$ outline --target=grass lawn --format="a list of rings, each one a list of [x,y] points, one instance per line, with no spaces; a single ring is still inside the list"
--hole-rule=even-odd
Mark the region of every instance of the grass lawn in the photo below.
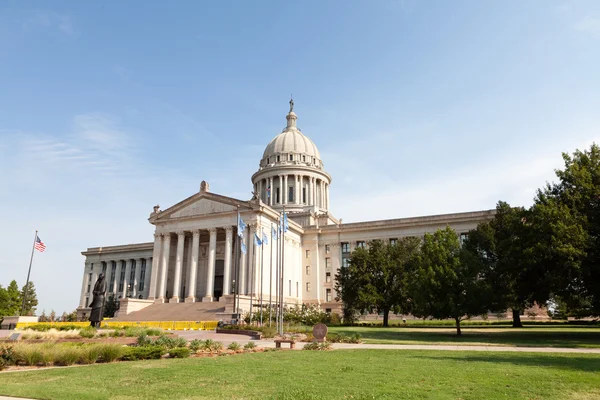
[[[566,347],[587,347],[600,348],[600,327],[594,326],[578,326],[574,327],[556,326],[532,326],[518,328],[491,326],[470,326],[462,328],[462,337],[457,337],[455,328],[443,327],[420,328],[414,327],[409,328],[385,327],[346,327],[342,326],[330,327],[329,331],[333,333],[343,333],[347,335],[356,332],[360,333],[365,343],[400,344],[445,344],[484,345],[533,346]]]
[[[0,374],[0,395],[10,395],[49,399],[326,399],[379,399],[383,398],[424,399],[600,399],[600,357],[591,355],[521,353],[445,352],[437,351],[358,350],[339,350],[328,352],[304,351],[283,351],[210,358],[172,359],[104,364],[80,367]]]

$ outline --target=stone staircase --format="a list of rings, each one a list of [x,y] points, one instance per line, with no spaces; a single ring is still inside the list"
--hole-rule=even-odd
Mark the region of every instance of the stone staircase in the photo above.
[[[195,302],[193,303],[172,303],[152,304],[138,311],[132,312],[126,315],[120,315],[114,318],[113,321],[217,321],[223,318],[216,314],[225,312],[225,304],[218,302]]]

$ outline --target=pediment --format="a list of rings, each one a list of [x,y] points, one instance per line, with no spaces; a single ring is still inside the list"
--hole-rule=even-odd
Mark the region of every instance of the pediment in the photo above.
[[[211,193],[198,193],[167,209],[156,214],[151,220],[157,221],[204,216],[232,212],[237,210],[244,211],[251,208],[247,202],[241,201],[236,199],[218,195]]]

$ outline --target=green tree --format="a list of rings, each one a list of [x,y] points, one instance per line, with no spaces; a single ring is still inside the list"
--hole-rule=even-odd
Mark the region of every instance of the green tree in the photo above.
[[[8,299],[7,306],[7,315],[14,316],[18,316],[21,308],[21,304],[22,298],[16,281],[12,280],[6,290],[7,295]]]
[[[8,310],[8,305],[9,301],[8,298],[8,294],[5,288],[3,288],[1,284],[0,287],[0,318],[2,318],[9,315]]]
[[[488,309],[488,297],[489,289],[486,280],[480,278],[481,263],[474,259],[470,253],[462,250],[457,234],[452,228],[448,227],[444,229],[439,229],[433,234],[426,233],[418,262],[413,270],[409,285],[412,302],[412,314],[419,317],[430,317],[438,319],[451,318],[455,320],[457,335],[461,335],[460,323],[464,318],[485,313]]]
[[[36,311],[36,308],[38,305],[36,290],[33,282],[29,281],[27,285],[24,285],[21,291],[21,296],[24,296],[26,290],[26,294],[25,305],[23,315],[28,316],[34,315]]]
[[[600,316],[600,147],[594,143],[589,150],[575,151],[572,156],[563,152],[564,169],[555,171],[559,181],[548,185],[543,189],[538,191],[534,206],[544,216],[537,221],[543,234],[539,240],[539,247],[549,250],[540,260],[551,265],[557,273],[554,285],[561,298],[567,303],[569,311],[574,310],[580,315]]]
[[[420,242],[418,238],[403,238],[394,245],[386,244],[379,240],[375,240],[369,243],[368,249],[358,248],[352,253],[348,267],[341,268],[336,276],[336,290],[344,305],[345,316],[357,312],[377,312],[383,314],[383,326],[388,326],[389,316],[390,311],[397,313],[409,313],[409,302],[407,290],[407,271],[411,263],[415,260],[418,253]]]
[[[117,299],[113,296],[115,295],[110,295],[106,301],[104,308],[104,313],[103,317],[110,318],[114,317],[115,312],[117,311],[119,307],[119,303]]]

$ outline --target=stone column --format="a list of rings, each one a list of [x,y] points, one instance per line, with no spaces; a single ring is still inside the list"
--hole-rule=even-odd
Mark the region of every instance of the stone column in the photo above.
[[[180,301],[179,295],[181,291],[181,275],[183,260],[184,252],[185,236],[185,232],[179,231],[177,234],[177,246],[176,261],[174,275],[173,293],[170,302],[177,303]]]
[[[263,190],[262,192],[263,184],[263,179],[259,180],[257,186],[258,184],[258,189],[257,198],[263,201]]]
[[[209,231],[210,236],[209,239],[208,265],[207,269],[206,284],[206,290],[205,297],[201,300],[204,302],[213,302],[214,288],[216,251],[216,240],[217,232],[216,228],[210,228]]]
[[[329,209],[329,184],[326,183],[325,186],[325,198],[326,200],[325,205],[326,209]]]
[[[297,204],[297,205],[301,204],[301,192],[299,180],[300,180],[301,175],[294,175],[295,179],[295,204]]]
[[[196,301],[196,288],[197,274],[198,264],[199,248],[200,230],[193,230],[192,248],[191,257],[188,273],[188,293],[185,302],[187,303]]]
[[[232,237],[233,227],[229,225],[226,229],[226,235],[224,255],[224,265],[223,288],[223,295],[230,295],[231,279],[231,266],[232,244]]]
[[[154,233],[154,239],[155,237],[154,243],[152,261],[151,274],[149,277],[148,298],[153,300],[157,298],[157,293],[159,277],[159,268],[162,245],[162,235]],[[148,275],[148,271],[146,271],[146,275]]]
[[[89,275],[91,264],[86,262],[84,268],[84,273],[82,283],[81,295],[80,300],[80,307],[84,307],[86,306],[85,302],[87,286],[89,283]]]
[[[283,175],[279,175],[279,192],[280,196],[279,199],[279,203],[277,204],[283,204],[282,192],[283,190]]]
[[[166,292],[167,278],[168,266],[170,254],[170,246],[171,238],[170,233],[164,233],[163,236],[163,248],[161,260],[160,277],[159,282],[158,297],[157,302],[161,303],[165,303]]]
[[[253,286],[252,281],[255,275],[254,272],[255,265],[254,258],[255,250],[254,239],[254,235],[256,231],[256,224],[252,224],[248,226],[249,230],[248,250],[248,259],[246,280],[246,284],[247,294],[252,295],[255,289]]]
[[[283,199],[283,203],[284,205],[288,204],[288,194],[289,190],[288,185],[288,176],[286,173],[283,177],[284,182]]]
[[[269,180],[269,205],[272,206],[273,204],[274,189],[273,184],[273,178],[272,176],[268,178]]]
[[[128,286],[130,283],[130,278],[132,265],[132,261],[133,260],[130,259],[126,260],[125,274],[123,284],[123,293],[121,297],[126,298],[128,293]]]
[[[115,299],[118,299],[119,288],[121,271],[121,260],[115,260],[115,274],[113,284],[114,293]]]
[[[138,290],[140,282],[141,272],[142,267],[144,259],[139,258],[141,259],[136,259],[136,264],[134,280],[133,285],[133,297],[137,299],[138,293],[139,295]]]
[[[307,205],[311,206],[312,204],[312,194],[313,190],[312,181],[312,177],[309,176],[308,178],[307,187]]]
[[[312,179],[312,184],[313,188],[312,195],[313,196],[312,200],[312,204],[316,206],[317,204],[316,200],[317,198],[316,192],[317,190],[317,186],[316,182],[317,180],[314,176]]]

